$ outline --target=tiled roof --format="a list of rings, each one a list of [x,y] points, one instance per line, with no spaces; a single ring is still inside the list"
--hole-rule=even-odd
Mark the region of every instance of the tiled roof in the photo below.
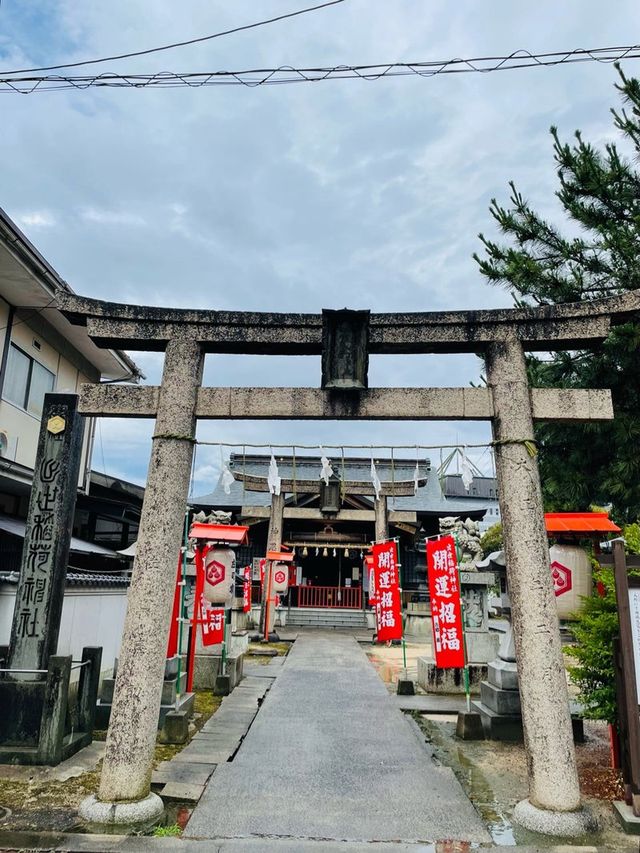
[[[415,495],[388,498],[390,509],[414,511],[419,514],[452,515],[478,515],[486,510],[486,500],[450,499],[444,497],[436,472],[431,467],[429,460],[419,459],[418,464],[421,478],[426,478],[426,485],[420,487]],[[270,492],[250,491],[237,479],[230,486],[230,493],[226,494],[220,478],[214,490],[210,493],[193,498],[191,502],[194,506],[236,510],[244,506],[270,506],[271,500]],[[294,457],[275,455],[280,477],[284,479],[319,480],[321,468],[320,457]],[[417,459],[374,458],[378,475],[382,483],[413,481]],[[340,478],[349,481],[370,481],[371,458],[367,457],[343,459],[330,456],[334,471]],[[229,464],[230,471],[266,478],[270,459],[269,455],[232,454]],[[373,498],[362,498],[371,502]]]
[[[88,573],[82,572],[67,572],[66,579],[66,587],[93,587],[97,588],[106,587],[129,587],[131,577],[119,574]],[[0,572],[0,583],[7,583],[17,585],[20,575],[16,572]]]

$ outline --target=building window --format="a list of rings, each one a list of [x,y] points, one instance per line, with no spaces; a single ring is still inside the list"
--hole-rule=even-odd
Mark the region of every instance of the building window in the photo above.
[[[9,350],[5,382],[3,392],[4,398],[34,415],[38,416],[42,414],[44,394],[54,390],[55,377],[52,373],[13,344],[11,344]]]

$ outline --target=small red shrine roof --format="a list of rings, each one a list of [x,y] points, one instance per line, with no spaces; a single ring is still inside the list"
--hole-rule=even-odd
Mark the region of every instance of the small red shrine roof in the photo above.
[[[274,562],[293,562],[294,558],[293,552],[273,551],[267,551],[267,559]]]
[[[249,527],[237,525],[225,525],[205,523],[193,523],[189,532],[189,539],[204,539],[210,541],[240,545],[247,543]]]
[[[614,532],[618,533],[622,530],[611,521],[606,513],[592,512],[573,513],[569,512],[562,512],[558,513],[545,513],[545,521],[547,534],[560,533],[567,533],[580,534]]]

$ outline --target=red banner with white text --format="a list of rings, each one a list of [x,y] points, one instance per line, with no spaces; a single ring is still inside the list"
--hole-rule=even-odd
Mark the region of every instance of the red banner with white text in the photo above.
[[[372,549],[377,633],[377,639],[381,642],[402,639],[402,617],[397,552],[397,546],[395,541],[374,544]]]
[[[201,594],[200,603],[200,617],[202,632],[202,644],[206,647],[223,643],[224,639],[225,615],[225,609],[213,608],[211,604]]]
[[[431,609],[434,656],[437,668],[461,668],[465,667],[463,628],[458,573],[454,537],[446,536],[436,540],[427,540],[427,564]]]
[[[244,578],[243,585],[243,612],[246,613],[250,612],[251,608],[251,600],[252,582],[251,577],[252,571],[250,566],[246,566],[243,571]]]

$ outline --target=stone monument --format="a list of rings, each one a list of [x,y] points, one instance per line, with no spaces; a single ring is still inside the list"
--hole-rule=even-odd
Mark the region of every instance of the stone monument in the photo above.
[[[73,662],[70,656],[56,656],[81,455],[83,419],[78,412],[78,395],[45,394],[24,540],[20,574],[15,601],[9,649],[0,657],[7,660],[0,677],[0,762],[27,764],[56,764],[91,742],[102,652],[101,648],[85,648],[80,662]],[[69,710],[69,685],[72,666],[81,667],[74,727],[68,735],[65,728]]]

